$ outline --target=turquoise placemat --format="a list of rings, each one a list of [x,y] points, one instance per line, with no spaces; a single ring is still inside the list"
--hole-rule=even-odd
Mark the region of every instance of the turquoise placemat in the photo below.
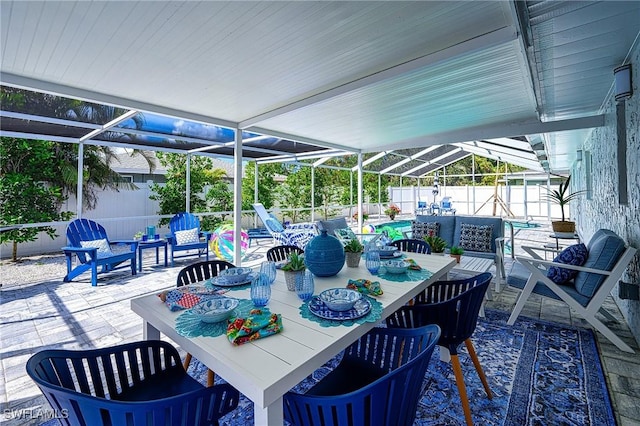
[[[308,302],[304,302],[299,309],[302,317],[318,323],[323,327],[350,326],[354,324],[362,324],[368,322],[374,323],[380,321],[383,308],[382,304],[378,301],[368,296],[362,296],[367,298],[371,304],[371,311],[363,317],[352,320],[347,320],[341,321],[324,319],[313,314],[308,307]]]
[[[393,274],[387,272],[385,267],[381,267],[378,275],[379,277],[387,280],[396,282],[423,281],[430,278],[434,274],[426,269],[416,270],[408,269],[406,273],[398,274]]]
[[[227,329],[228,321],[223,321],[216,323],[207,323],[203,322],[189,309],[184,312],[176,318],[176,331],[182,336],[191,338],[203,336],[206,337],[216,337],[225,334]],[[232,315],[232,317],[246,317],[252,309],[256,309],[252,301],[247,299],[239,299],[239,304]],[[265,308],[261,308],[262,312],[269,310]]]

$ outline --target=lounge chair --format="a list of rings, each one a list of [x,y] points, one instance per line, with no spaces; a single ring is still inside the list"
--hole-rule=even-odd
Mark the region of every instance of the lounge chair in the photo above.
[[[105,228],[96,222],[88,219],[76,219],[69,224],[66,232],[68,245],[62,248],[66,258],[67,274],[62,281],[69,282],[86,271],[91,271],[91,286],[97,286],[97,274],[107,272],[131,266],[132,275],[136,275],[136,258],[138,242],[134,240],[125,240],[113,241],[108,238]],[[73,257],[77,257],[79,264],[74,267]],[[128,261],[130,265],[120,265]],[[97,270],[100,265],[100,271]]]
[[[286,227],[273,215],[269,213],[261,203],[256,203],[252,206],[261,219],[267,230],[276,241],[278,245],[294,245],[304,250],[307,244],[311,239],[319,234],[317,227],[315,223],[301,223],[289,225]]]
[[[633,349],[615,334],[595,316],[599,311],[607,320],[618,321],[602,307],[603,303],[635,255],[636,249],[625,245],[624,241],[612,231],[601,229],[594,234],[587,246],[587,258],[583,266],[575,266],[570,264],[547,261],[541,258],[535,251],[549,251],[548,249],[533,247],[522,247],[531,257],[517,256],[511,272],[507,278],[508,285],[522,289],[507,324],[512,325],[518,317],[531,293],[563,301],[621,350],[632,353]],[[547,276],[548,268],[561,266],[563,270],[577,271],[575,278],[560,284],[553,281]]]

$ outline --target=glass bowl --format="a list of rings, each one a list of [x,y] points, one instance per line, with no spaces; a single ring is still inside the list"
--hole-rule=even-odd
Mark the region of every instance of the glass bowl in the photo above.
[[[320,300],[324,303],[327,308],[334,311],[346,311],[352,309],[354,305],[363,296],[359,292],[351,289],[343,288],[333,288],[322,291],[319,295]]]
[[[253,270],[248,267],[233,267],[220,271],[219,275],[222,279],[228,283],[236,283],[245,282],[249,280],[248,276]]]
[[[212,298],[197,304],[191,309],[192,313],[198,317],[202,322],[209,323],[214,323],[223,321],[229,318],[235,309],[239,306],[239,301],[237,299],[225,297],[220,297],[216,298]]]

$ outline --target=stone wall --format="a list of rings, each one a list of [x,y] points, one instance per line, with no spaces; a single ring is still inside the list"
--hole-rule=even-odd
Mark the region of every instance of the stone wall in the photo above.
[[[636,45],[631,57],[633,96],[625,102],[626,108],[627,159],[628,205],[619,205],[618,198],[617,135],[616,118],[616,104],[613,98],[609,99],[606,108],[606,119],[604,127],[595,129],[582,146],[583,152],[590,151],[592,159],[591,166],[592,187],[593,191],[590,199],[583,197],[573,205],[576,220],[580,233],[586,241],[600,228],[607,228],[617,233],[631,246],[640,249],[640,68],[640,46]],[[619,299],[617,285],[612,293],[615,300],[626,319],[636,340],[640,342],[640,302]],[[623,278],[626,282],[640,284],[640,254],[637,254],[628,268]],[[574,167],[572,178],[581,190],[587,187],[587,167],[583,163],[580,168]]]

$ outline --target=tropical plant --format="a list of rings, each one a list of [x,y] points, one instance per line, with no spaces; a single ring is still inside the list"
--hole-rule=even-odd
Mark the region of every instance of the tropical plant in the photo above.
[[[359,253],[363,252],[364,248],[363,244],[359,243],[361,242],[356,239],[358,238],[354,238],[350,240],[349,241],[344,247],[345,252],[358,253]]]
[[[192,156],[190,163],[190,212],[199,213],[211,211],[232,211],[232,193],[224,179],[226,172],[222,169],[212,167],[211,159],[203,156]],[[155,182],[151,186],[152,193],[149,198],[153,200],[158,200],[160,209],[158,213],[162,215],[170,215],[186,211],[186,155],[182,154],[164,153],[158,152],[157,157],[162,165],[167,166],[166,182],[163,186]],[[205,230],[214,230],[224,221],[224,217],[204,216],[201,221],[201,228]],[[164,218],[159,221],[160,226],[168,224],[170,219]]]
[[[544,199],[559,205],[561,209],[562,221],[565,222],[565,207],[583,193],[587,191],[583,191],[585,190],[569,193],[569,191],[571,176],[569,175],[565,180],[560,183],[558,189],[554,190],[547,190],[548,192],[544,197]]]
[[[464,253],[464,249],[458,246],[452,246],[450,249],[450,254],[453,255],[461,255]]]
[[[0,234],[0,243],[12,242],[12,260],[17,261],[17,244],[24,242],[34,241],[40,232],[44,232],[53,239],[57,236],[56,228],[50,226],[36,227],[15,227],[11,229],[12,225],[49,222],[71,219],[73,212],[59,211],[66,198],[61,187],[51,183],[59,171],[59,164],[52,148],[53,142],[2,137],[0,141],[0,196],[0,225],[10,229]]]
[[[284,271],[294,272],[298,271],[302,271],[306,269],[303,256],[295,252],[289,254],[287,262],[280,268]]]
[[[430,246],[432,252],[437,253],[443,253],[445,250],[447,245],[446,241],[442,238],[436,235],[432,232],[430,232],[429,235],[425,236],[424,239]]]

